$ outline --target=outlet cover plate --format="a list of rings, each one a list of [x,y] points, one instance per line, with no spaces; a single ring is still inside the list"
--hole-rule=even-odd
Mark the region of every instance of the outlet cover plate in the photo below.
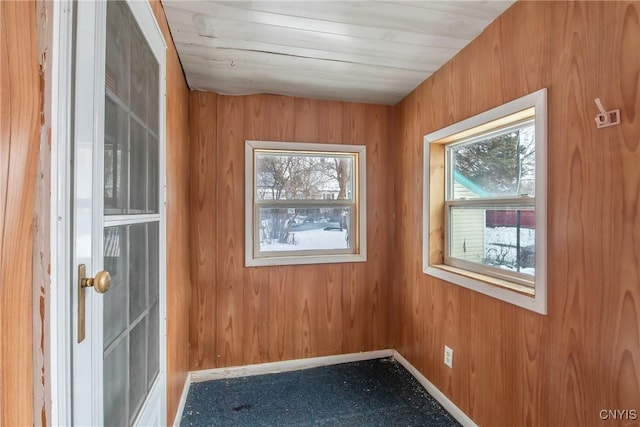
[[[444,352],[444,364],[450,368],[452,368],[453,364],[453,349],[445,345]]]

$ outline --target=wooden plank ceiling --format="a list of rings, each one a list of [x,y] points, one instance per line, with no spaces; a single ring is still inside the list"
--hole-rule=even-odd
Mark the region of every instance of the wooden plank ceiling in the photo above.
[[[314,98],[392,105],[396,103],[450,59],[473,39],[514,1],[202,1],[163,0],[169,24],[189,85],[193,89],[232,95],[266,93]]]

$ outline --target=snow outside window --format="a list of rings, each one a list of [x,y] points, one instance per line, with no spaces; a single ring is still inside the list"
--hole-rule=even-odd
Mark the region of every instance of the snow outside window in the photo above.
[[[366,261],[365,231],[365,146],[291,143],[259,141],[246,141],[246,266],[326,263]]]
[[[425,136],[425,169],[424,272],[429,274],[541,313],[546,313],[546,90],[544,89]]]

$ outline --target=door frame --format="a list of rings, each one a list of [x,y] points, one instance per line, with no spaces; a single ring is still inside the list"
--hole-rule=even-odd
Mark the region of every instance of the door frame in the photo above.
[[[49,351],[44,360],[44,370],[49,373],[51,410],[47,415],[48,425],[73,425],[73,373],[72,356],[76,333],[73,327],[76,310],[73,303],[76,287],[73,282],[76,266],[72,265],[73,225],[73,157],[75,61],[75,0],[60,0],[49,4],[47,10],[51,15],[51,31],[47,34],[51,72],[49,86],[51,101],[49,114],[51,118],[50,193],[50,274],[48,328],[43,333],[49,337]],[[159,289],[161,350],[159,356],[159,386],[164,389],[162,401],[161,416],[166,417],[166,385],[167,381],[166,344],[166,176],[166,58],[167,44],[149,2],[127,0],[131,8],[147,9],[150,20],[145,18],[146,22],[160,36],[162,53],[160,60],[159,80],[163,85],[159,100],[160,105],[159,136],[159,208],[160,214],[159,235],[160,241],[164,241],[159,250]]]

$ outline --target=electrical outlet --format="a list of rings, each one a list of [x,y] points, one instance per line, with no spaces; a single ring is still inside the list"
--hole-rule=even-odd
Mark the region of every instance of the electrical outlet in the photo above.
[[[445,345],[444,350],[444,364],[450,368],[454,367],[453,366],[453,349]]]

